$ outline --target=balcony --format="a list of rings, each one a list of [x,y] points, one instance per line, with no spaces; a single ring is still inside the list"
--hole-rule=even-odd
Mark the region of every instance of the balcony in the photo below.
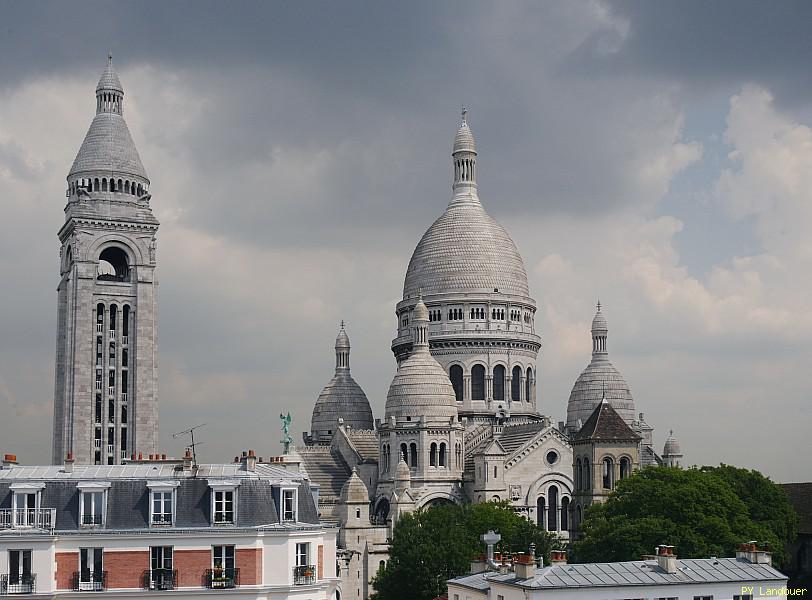
[[[115,447],[114,449],[114,444],[108,444],[107,447],[107,454],[112,456],[114,453]]]
[[[150,590],[174,590],[178,579],[177,570],[167,569],[155,569],[144,571],[142,580],[143,582],[143,589]]]
[[[110,331],[109,329],[109,338],[111,341],[115,341],[116,337],[116,331],[111,329]]]
[[[206,570],[204,576],[204,586],[210,589],[224,589],[239,587],[239,568],[216,568]]]
[[[101,391],[102,389],[102,381],[100,380],[96,380],[95,383],[95,388],[97,391]]]
[[[126,392],[122,392],[121,396],[121,400],[122,404],[126,404],[128,399],[128,393]]]
[[[100,450],[102,445],[102,440],[98,438],[94,439],[94,448],[98,450]]]
[[[84,570],[80,572],[74,572],[72,580],[72,589],[75,591],[104,591],[107,586],[107,571],[90,571]]]
[[[103,524],[101,514],[85,514],[81,516],[81,523],[82,527],[97,527]]]
[[[172,513],[152,513],[151,523],[152,525],[163,526],[172,526]]]
[[[25,528],[48,530],[53,530],[55,523],[55,516],[56,510],[48,508],[41,509],[0,509],[0,529]]]
[[[108,389],[108,395],[111,397],[115,397],[115,386],[109,386]]]
[[[103,332],[103,323],[99,322],[97,322],[96,327],[96,331],[98,334],[102,334]]]
[[[303,565],[294,567],[293,572],[293,581],[294,585],[305,585],[314,584],[316,581],[316,567],[313,565]]]
[[[15,574],[0,574],[0,595],[32,594],[36,592],[36,574],[31,573]]]

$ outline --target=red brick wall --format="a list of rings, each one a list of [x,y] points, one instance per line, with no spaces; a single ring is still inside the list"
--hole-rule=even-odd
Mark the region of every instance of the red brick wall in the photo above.
[[[203,550],[175,550],[173,554],[173,566],[178,572],[178,587],[200,587],[203,585],[205,570],[211,568],[212,562],[212,553],[210,548]]]
[[[235,565],[240,571],[240,585],[257,585],[262,583],[262,548],[246,548],[244,549],[236,548]]]
[[[79,565],[79,552],[56,552],[55,555],[56,570],[55,575],[57,589],[64,590],[71,589],[73,574],[78,571]]]
[[[150,568],[150,551],[105,551],[103,557],[103,566],[107,574],[107,589],[126,588],[142,588],[142,580],[144,571]]]
[[[317,554],[317,576],[319,580],[324,578],[324,545],[318,545]]]

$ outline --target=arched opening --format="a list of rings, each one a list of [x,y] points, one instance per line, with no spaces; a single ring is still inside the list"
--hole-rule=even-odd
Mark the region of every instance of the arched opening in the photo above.
[[[98,178],[95,178],[94,180],[93,187],[93,191],[100,191],[100,182]]]
[[[631,464],[629,459],[625,457],[620,459],[619,467],[620,465],[620,479],[623,479],[627,477],[631,474]]]
[[[449,378],[450,378],[457,402],[463,402],[463,368],[459,365],[452,365],[449,370]]]
[[[447,498],[439,497],[440,498],[435,498],[428,501],[424,506],[428,508],[433,508],[433,507],[450,505],[455,504],[451,500]]]
[[[578,526],[579,528],[582,521],[582,509],[580,505],[576,505],[575,516],[575,523],[576,529]]]
[[[506,370],[503,365],[495,365],[493,372],[493,399],[496,401],[505,401],[505,386]]]
[[[437,466],[437,444],[432,441],[430,448],[430,453],[429,462],[430,466],[435,467]]]
[[[557,486],[553,485],[548,489],[548,531],[558,531],[558,490]]]
[[[401,445],[401,451],[402,457],[404,461],[407,465],[409,464],[408,449],[407,444],[403,443]]]
[[[582,466],[580,458],[576,459],[575,474],[575,484],[576,490],[580,490],[582,486]]]
[[[528,367],[526,371],[525,390],[525,400],[530,403],[532,399],[532,391],[533,373],[532,368]]]
[[[472,400],[477,401],[485,401],[485,366],[477,364],[472,367],[471,374],[471,392]]]
[[[602,485],[604,489],[612,489],[613,485],[613,471],[614,467],[613,464],[613,460],[609,457],[605,457],[602,462]]]
[[[418,465],[418,460],[417,445],[413,441],[410,445],[410,454],[411,462],[410,466],[415,469]]]
[[[521,399],[520,395],[521,385],[521,375],[522,371],[521,367],[517,365],[512,369],[511,390],[511,400],[514,402],[519,402]]]
[[[108,191],[108,185],[107,180],[106,178],[102,178],[102,191]]]
[[[123,191],[123,183],[122,179],[117,180],[117,184],[116,191],[121,192]]]
[[[440,467],[446,467],[446,443],[441,443],[439,448],[438,463]]]
[[[536,515],[537,513],[537,524],[540,529],[545,529],[545,519],[546,513],[545,504],[545,500],[543,496],[540,496],[537,500]]]
[[[584,458],[583,469],[583,489],[587,490],[591,489],[592,485],[592,473],[590,469],[590,464],[588,458]]]
[[[117,307],[114,303],[110,307],[110,318],[109,327],[110,331],[115,331],[117,327]]]
[[[128,258],[126,252],[122,249],[118,247],[107,247],[100,255],[97,270],[97,280],[102,281],[112,281],[125,282],[130,280]]]
[[[569,515],[568,513],[570,505],[570,499],[567,497],[563,497],[561,501],[561,531],[569,531]]]
[[[374,516],[378,524],[382,524],[385,523],[388,516],[390,510],[390,506],[388,500],[382,497],[375,507]]]

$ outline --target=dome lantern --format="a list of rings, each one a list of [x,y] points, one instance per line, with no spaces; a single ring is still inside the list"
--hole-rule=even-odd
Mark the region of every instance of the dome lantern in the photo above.
[[[604,315],[601,311],[602,306],[599,300],[597,303],[597,311],[593,319],[591,328],[593,343],[593,355],[598,354],[607,354],[607,344],[608,326]]]
[[[461,116],[461,124],[455,137],[452,153],[454,170],[454,183],[452,187],[456,191],[461,188],[469,192],[471,188],[476,188],[476,160],[477,154],[475,140],[471,130],[467,122],[467,109],[463,106]]]

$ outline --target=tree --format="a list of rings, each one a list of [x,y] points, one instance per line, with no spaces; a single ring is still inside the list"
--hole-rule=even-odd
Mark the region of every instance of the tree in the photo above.
[[[561,547],[558,537],[541,529],[512,510],[506,501],[461,506],[445,505],[417,511],[400,517],[394,529],[389,561],[374,579],[374,600],[430,600],[445,592],[447,580],[469,572],[471,559],[485,550],[479,536],[491,528],[502,535],[501,549],[505,551],[527,551],[531,543],[536,544],[536,554],[549,558],[549,550]]]
[[[718,469],[712,468],[686,470],[666,467],[650,467],[637,472],[634,476],[621,480],[606,502],[589,507],[584,516],[583,537],[573,544],[573,561],[578,562],[604,562],[640,559],[643,554],[652,554],[658,544],[674,544],[679,556],[687,557],[732,556],[740,542],[756,540],[770,544],[778,564],[784,560],[783,542],[787,531],[792,531],[792,524],[785,522],[786,514],[782,505],[788,501],[780,488],[758,473],[723,466]],[[760,500],[777,503],[783,517],[772,523],[767,512],[758,504]],[[744,493],[745,487],[753,492]]]

